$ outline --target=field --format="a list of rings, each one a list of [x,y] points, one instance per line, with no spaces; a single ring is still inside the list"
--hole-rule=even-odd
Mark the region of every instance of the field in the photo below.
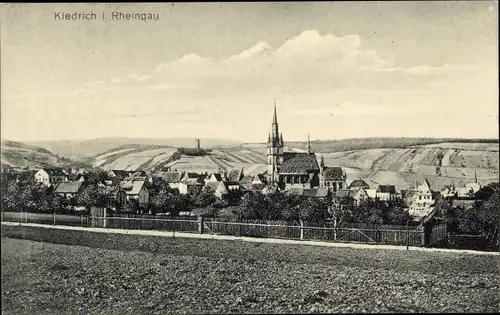
[[[70,160],[59,157],[47,150],[39,147],[32,146],[17,142],[5,140],[2,139],[1,148],[1,164],[10,166],[11,167],[28,167],[32,168],[39,167],[56,166],[63,167],[72,164]]]
[[[259,244],[245,242],[162,238],[29,228],[2,227],[2,314],[28,313],[33,314],[91,314],[238,313],[395,312],[499,312],[499,287],[498,256],[489,256],[448,253],[328,248],[300,245]]]

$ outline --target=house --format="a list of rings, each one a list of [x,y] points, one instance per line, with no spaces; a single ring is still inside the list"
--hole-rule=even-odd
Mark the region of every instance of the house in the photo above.
[[[265,175],[261,174],[253,176],[244,176],[241,180],[239,184],[240,184],[242,190],[246,191],[261,192],[263,188],[267,185],[267,181]]]
[[[288,191],[289,194],[292,195],[305,197],[316,198],[326,199],[329,198],[331,193],[328,187],[316,187],[311,189],[305,188],[293,188]]]
[[[476,193],[480,190],[481,186],[477,183],[471,182],[473,183],[467,183],[465,187],[463,188],[457,188],[456,190],[456,194],[458,198],[465,199],[473,199]]]
[[[449,184],[442,189],[440,193],[442,197],[447,198],[453,198],[457,197],[457,191],[454,185],[449,186]]]
[[[372,199],[376,199],[377,195],[377,190],[375,189],[365,189],[365,190],[367,194],[368,198]]]
[[[68,180],[71,181],[78,181],[85,182],[86,180],[86,176],[79,173],[72,173],[68,175]]]
[[[129,172],[124,170],[110,170],[108,173],[108,178],[125,178],[129,176]]]
[[[330,191],[335,192],[347,188],[346,179],[346,174],[341,167],[326,167],[324,164],[324,160],[322,154],[320,160],[319,187],[328,187]]]
[[[180,195],[181,194],[189,194],[201,192],[202,189],[204,185],[203,184],[196,181],[183,181],[185,182],[180,182],[178,187]]]
[[[376,196],[379,200],[384,201],[394,200],[396,197],[396,190],[394,185],[379,185],[377,191]]]
[[[362,201],[369,199],[368,193],[366,191],[364,187],[360,186],[356,187],[358,188],[350,188],[349,191],[349,196],[353,198],[355,202],[355,205],[358,206],[362,203]]]
[[[415,188],[413,194],[413,200],[410,205],[409,211],[410,215],[415,216],[413,217],[419,218],[427,216],[434,209],[435,201],[433,193],[431,189],[430,183],[425,179],[424,182],[420,185]]]
[[[220,181],[216,182],[206,182],[204,188],[209,189],[213,192],[216,197],[221,198],[221,199],[226,197],[228,195],[229,191],[229,190],[224,182]]]
[[[55,168],[42,168],[35,173],[35,182],[43,184],[47,186],[54,185],[58,183],[67,181],[67,175],[61,170],[63,169]]]
[[[126,200],[130,200],[134,199],[138,201],[140,206],[143,206],[149,203],[149,190],[147,187],[146,180],[128,179],[120,182],[119,188],[126,193]]]
[[[225,174],[226,180],[229,182],[240,182],[243,177],[243,168],[239,169],[233,169],[229,171]]]
[[[129,173],[128,177],[141,178],[147,178],[148,176],[146,172],[144,171],[129,171],[131,172],[127,172]]]
[[[82,181],[72,181],[68,182],[59,182],[55,188],[54,193],[65,198],[69,199],[75,197],[80,191],[82,187],[83,183]]]
[[[202,189],[204,185],[204,182],[201,176],[196,173],[184,173],[179,183],[179,193],[182,194],[188,194],[201,192]]]
[[[360,179],[359,179],[352,181],[349,186],[350,191],[351,190],[355,190],[359,188],[362,188],[366,190],[366,189],[370,189],[369,185],[364,181]]]
[[[222,182],[223,180],[222,174],[218,173],[211,173],[209,177],[205,179],[205,182],[215,183],[218,182]]]
[[[179,189],[179,183],[182,177],[182,172],[159,172],[154,175],[164,181],[167,186],[172,189]]]

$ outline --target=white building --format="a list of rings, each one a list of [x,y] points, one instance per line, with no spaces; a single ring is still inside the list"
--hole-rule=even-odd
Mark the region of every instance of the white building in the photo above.
[[[413,200],[410,205],[409,211],[410,215],[417,217],[423,217],[427,215],[434,209],[435,201],[433,198],[432,191],[429,183],[426,179],[421,185],[417,186],[413,193]]]
[[[35,182],[38,183],[43,184],[47,186],[53,185],[58,183],[67,181],[67,175],[61,170],[63,169],[51,168],[43,168],[41,169],[35,173]]]

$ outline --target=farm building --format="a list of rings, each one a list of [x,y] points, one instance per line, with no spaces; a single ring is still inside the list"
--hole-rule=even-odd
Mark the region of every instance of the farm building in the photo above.
[[[80,191],[82,187],[83,183],[82,181],[71,181],[69,182],[64,182],[58,183],[56,187],[55,188],[54,193],[65,198],[69,199],[75,197]]]
[[[135,180],[125,180],[121,182],[119,186],[121,190],[123,190],[126,194],[126,199],[129,200],[134,199],[138,201],[140,206],[146,205],[149,201],[149,190],[145,180]]]
[[[55,168],[43,168],[41,169],[35,173],[35,182],[43,184],[47,186],[54,185],[58,183],[67,181],[68,180],[67,175],[61,170],[63,169]]]
[[[394,185],[379,185],[376,194],[376,196],[379,200],[384,201],[394,200],[396,198],[397,194],[396,190]]]

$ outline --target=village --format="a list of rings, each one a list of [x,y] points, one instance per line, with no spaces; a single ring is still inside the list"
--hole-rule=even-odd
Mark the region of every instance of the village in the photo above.
[[[267,195],[280,191],[290,196],[318,199],[327,204],[330,213],[342,207],[359,207],[363,204],[385,203],[392,205],[397,204],[416,222],[429,219],[434,213],[436,202],[442,198],[454,202],[472,204],[481,188],[477,178],[463,187],[446,186],[439,190],[431,186],[429,181],[416,182],[412,188],[398,190],[395,185],[385,184],[372,187],[361,179],[348,180],[345,170],[341,167],[326,166],[322,155],[318,160],[308,140],[307,152],[284,152],[283,136],[279,129],[275,104],[271,128],[267,143],[267,171],[261,174],[247,175],[244,168],[201,173],[178,171],[169,167],[151,172],[140,170],[92,170],[84,168],[43,168],[31,170],[8,168],[1,171],[6,174],[8,179],[18,182],[23,178],[43,188],[49,194],[65,199],[64,208],[77,211],[84,211],[87,205],[81,203],[79,197],[85,189],[92,188],[96,192],[113,200],[103,205],[116,212],[127,211],[139,213],[173,214],[167,200],[162,204],[164,209],[151,209],[159,190],[167,189],[173,195],[184,195],[211,194],[221,206],[228,205],[228,200],[238,200],[247,193]],[[176,214],[195,215],[188,209],[181,209],[177,208]],[[202,150],[198,139],[196,149],[190,149],[191,153]]]

